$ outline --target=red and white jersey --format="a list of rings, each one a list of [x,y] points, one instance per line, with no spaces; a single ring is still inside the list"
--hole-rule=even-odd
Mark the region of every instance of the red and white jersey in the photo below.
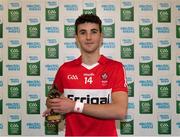
[[[81,57],[72,61],[63,64],[58,71],[55,78],[54,83],[58,87],[59,91],[64,93],[65,96],[75,101],[78,100],[84,103],[95,104],[102,104],[111,103],[111,96],[112,92],[128,92],[127,86],[124,69],[122,63],[109,59],[102,55],[101,56],[98,62],[99,64],[92,68],[88,69],[82,65]],[[66,116],[66,131],[65,135],[68,136],[117,136],[116,128],[115,124],[115,120],[99,119],[79,113],[67,113]]]

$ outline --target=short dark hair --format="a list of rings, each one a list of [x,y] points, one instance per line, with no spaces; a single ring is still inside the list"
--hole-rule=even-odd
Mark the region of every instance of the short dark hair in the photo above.
[[[87,23],[94,23],[99,24],[99,29],[101,33],[102,31],[102,27],[101,29],[102,21],[101,20],[97,15],[93,14],[83,14],[81,15],[76,19],[75,24],[75,33],[77,34],[78,25],[80,24]]]

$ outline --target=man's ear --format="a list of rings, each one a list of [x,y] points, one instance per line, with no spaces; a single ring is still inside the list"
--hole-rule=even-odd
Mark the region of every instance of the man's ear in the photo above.
[[[75,43],[77,47],[78,49],[79,47],[79,43],[76,33],[75,36]]]
[[[102,47],[103,43],[103,39],[104,35],[105,34],[101,33],[101,37],[100,44]]]

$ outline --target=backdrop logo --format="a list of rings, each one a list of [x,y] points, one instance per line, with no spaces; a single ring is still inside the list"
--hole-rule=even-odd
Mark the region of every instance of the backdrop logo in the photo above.
[[[149,4],[140,4],[139,7],[141,11],[153,11],[153,6]]]
[[[131,72],[135,70],[135,68],[134,64],[124,64],[125,70]]]
[[[3,11],[4,9],[2,4],[0,4],[0,11]]]
[[[127,79],[128,87],[128,97],[134,97],[134,77],[130,76],[129,76],[125,79]]]
[[[28,41],[26,44],[28,48],[33,49],[40,49],[41,47],[41,43],[37,41]]]
[[[156,105],[158,109],[163,110],[170,110],[170,103],[168,102],[157,102]]]
[[[52,0],[50,2],[50,0],[46,2],[46,21],[58,21],[59,19],[59,10],[58,1],[56,0],[52,1]]]
[[[10,26],[6,27],[6,29],[9,34],[13,34],[20,33],[20,27],[18,26]]]
[[[74,24],[75,22],[75,18],[71,18],[67,17],[66,19],[65,17],[64,26],[64,37],[67,38],[74,38],[75,32],[75,28]]]
[[[59,127],[57,126],[59,125],[51,122],[45,121],[45,134],[48,135],[58,135],[58,129]]]
[[[170,3],[162,2],[164,3],[159,2],[161,3],[158,3],[158,22],[171,22],[171,10]]]
[[[103,17],[102,20],[102,29],[104,36],[104,38],[115,38],[115,23],[114,19],[109,17],[110,18],[106,17]]]
[[[115,11],[115,9],[116,9],[114,4],[108,3],[104,4],[102,4],[101,7],[104,12],[106,11],[109,12]]]
[[[21,126],[22,128],[21,116],[18,114],[10,114],[8,117],[8,135],[21,135]]]
[[[179,88],[180,88],[180,80],[177,80],[176,83]]]
[[[72,12],[77,11],[78,11],[78,5],[76,4],[65,4],[64,7],[66,11],[74,11]]]
[[[27,98],[27,114],[40,114],[40,97],[39,93],[34,93],[30,92],[32,93],[28,93]]]
[[[7,103],[6,104],[6,105],[8,109],[13,109],[18,110],[22,107],[20,107],[20,103],[15,102],[9,103],[11,102]]]
[[[142,87],[153,87],[153,81],[151,80],[140,80],[139,82]]]
[[[135,32],[134,27],[127,26],[129,27],[124,26],[120,28],[121,32],[125,34],[134,34]]]
[[[121,21],[134,21],[134,6],[132,1],[123,0],[121,3],[121,10],[120,8],[121,14]]]
[[[179,12],[180,10],[180,5],[176,5],[176,8]]]
[[[134,43],[133,39],[129,38],[124,38],[122,39],[121,40],[121,58],[124,59],[133,59],[134,57]]]
[[[158,97],[161,98],[170,98],[171,96],[171,83],[170,78],[166,77],[160,77],[158,80]]]
[[[169,72],[170,70],[170,65],[168,64],[156,64],[156,67],[158,71],[164,71],[162,72],[167,71]]]
[[[3,38],[3,21],[1,17],[0,20],[0,38]]]
[[[3,81],[0,80],[0,88],[4,87],[3,86]]]
[[[180,17],[179,17],[177,18],[176,19],[176,38],[180,38]]]
[[[157,33],[162,34],[169,34],[170,32],[170,28],[166,26],[158,26],[156,27]]]
[[[58,64],[46,64],[45,67],[48,72],[56,71],[55,72],[58,70],[59,66]]]
[[[38,56],[34,55],[30,55],[29,57],[28,55],[27,62],[27,75],[30,76],[39,76],[40,74],[40,60]]]
[[[135,109],[135,104],[133,102],[129,102],[128,105],[128,109]]]
[[[153,61],[151,56],[146,56],[142,55],[144,56],[140,56],[139,69],[139,74],[143,76],[152,76],[153,74],[153,66],[152,68],[153,64]]]
[[[75,55],[66,55],[64,59],[65,62],[74,60],[77,56]]]
[[[3,43],[1,41],[0,43],[0,49],[4,48],[3,47]]]
[[[109,42],[111,41],[107,42],[103,42],[103,47],[106,49],[113,49],[117,46],[115,46],[115,42]]]
[[[3,96],[4,95],[0,94],[0,114],[3,114]]]
[[[141,17],[140,19],[139,28],[139,37],[142,38],[152,38],[153,32],[152,34],[153,29],[152,20],[153,19],[149,18],[144,17],[146,18]]]
[[[50,90],[52,86],[54,79],[54,77],[46,77],[45,82],[45,94],[47,98],[48,93]]]
[[[64,42],[64,44],[65,48],[70,49],[77,49],[78,48],[75,42],[66,42],[68,41]]]
[[[161,39],[159,40],[158,41],[158,59],[161,60],[170,60],[171,58],[171,45],[170,40],[166,39]]]
[[[27,38],[40,38],[40,18],[38,17],[28,17],[27,22]]]
[[[41,11],[41,5],[40,4],[36,4],[30,3],[31,4],[27,4],[26,6],[29,12],[30,11],[32,12]]]
[[[7,68],[9,72],[20,72],[20,64],[6,64],[6,68]]]
[[[46,42],[46,48],[45,46],[46,50],[46,58],[49,59],[55,59],[59,58],[59,44],[57,40],[58,39],[47,39]]]
[[[158,134],[171,134],[171,119],[170,114],[162,113],[158,115]]]
[[[36,122],[28,122],[27,124],[26,122],[26,127],[29,129],[41,129],[41,124]]]
[[[176,127],[180,129],[180,122],[176,122]]]
[[[140,104],[139,109],[139,113],[142,114],[152,114],[153,112],[153,99],[151,94],[142,94],[140,95],[139,106]]]
[[[179,76],[180,76],[180,56],[176,56],[176,75]]]
[[[142,129],[152,129],[153,127],[153,123],[151,122],[146,121],[148,122],[146,122],[145,120],[144,122],[140,122],[139,125],[140,125]]]
[[[21,98],[21,91],[22,93],[21,89],[22,90],[21,86],[21,82],[19,78],[14,77],[10,77],[8,83],[8,98]]]
[[[3,123],[0,123],[0,129],[1,131],[4,127],[3,128]]]
[[[59,27],[53,26],[48,26],[46,27],[45,28],[46,32],[52,34],[57,34],[61,31],[59,31]]]
[[[123,135],[130,135],[134,134],[134,119],[132,115],[128,114],[129,115],[126,115],[125,119],[120,121],[120,133]]]
[[[96,14],[96,5],[95,1],[84,1],[83,6],[83,13],[86,14]]]
[[[0,56],[0,76],[3,76],[3,62],[2,53]],[[0,53],[1,53],[1,52],[0,51]]]
[[[152,41],[141,41],[139,44],[141,48],[146,49],[152,49],[153,48],[153,44]]]
[[[11,22],[21,22],[22,18],[22,12],[21,3],[18,1],[12,1],[14,2],[10,2],[8,6],[8,21]]]
[[[11,60],[21,60],[22,48],[21,49],[22,46],[21,41],[18,39],[12,39],[8,41],[8,59]]]
[[[180,93],[178,91],[176,94],[176,113],[179,114],[180,114]]]
[[[29,87],[41,87],[41,81],[39,80],[27,80],[26,83],[27,83]]]

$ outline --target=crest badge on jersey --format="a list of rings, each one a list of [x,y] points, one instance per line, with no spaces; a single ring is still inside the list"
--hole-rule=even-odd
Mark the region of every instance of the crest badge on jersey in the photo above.
[[[108,82],[108,74],[105,72],[101,74],[101,80],[102,86],[107,86]]]

